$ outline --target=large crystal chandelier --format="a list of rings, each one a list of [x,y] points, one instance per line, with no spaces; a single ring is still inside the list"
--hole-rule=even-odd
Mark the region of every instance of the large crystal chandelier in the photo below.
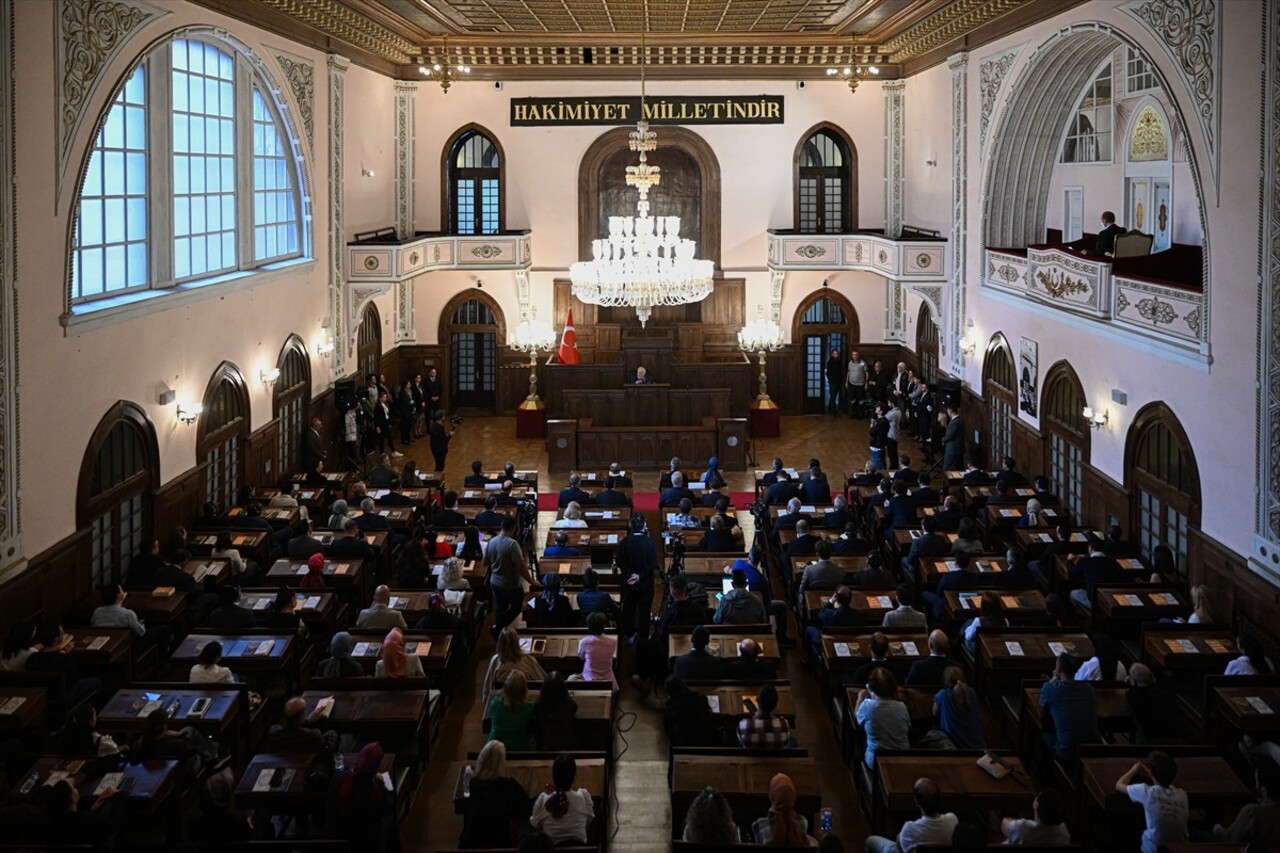
[[[639,154],[638,165],[626,167],[626,184],[638,190],[637,216],[610,216],[608,238],[592,240],[592,260],[571,264],[572,294],[585,303],[611,307],[634,307],[643,328],[654,306],[683,304],[701,301],[713,291],[713,262],[695,258],[694,241],[680,237],[681,222],[678,216],[650,217],[649,190],[660,182],[660,167],[648,163],[648,153],[657,148],[656,135],[645,121],[647,40],[648,16],[645,2],[641,47],[641,91],[640,120],[629,138],[629,149]]]

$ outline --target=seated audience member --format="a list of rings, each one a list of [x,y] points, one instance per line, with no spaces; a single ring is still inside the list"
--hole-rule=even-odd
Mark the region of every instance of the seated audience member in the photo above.
[[[1091,639],[1095,654],[1082,664],[1075,677],[1077,681],[1124,681],[1128,674],[1126,669],[1119,659],[1119,650],[1115,641],[1110,634],[1103,631],[1096,631]]]
[[[964,625],[961,632],[965,650],[972,655],[977,655],[978,634],[981,629],[995,629],[1008,627],[1008,619],[1004,616],[1000,601],[1000,597],[995,591],[987,590],[980,595],[978,615]]]
[[[440,537],[439,531],[433,526],[429,526],[422,529],[420,545],[428,559],[445,559],[457,555],[455,547]],[[465,544],[465,531],[463,544]]]
[[[731,589],[722,595],[713,618],[714,624],[757,625],[766,623],[768,619],[764,603],[759,596],[749,590],[747,575],[745,569],[733,569],[731,577]]]
[[[447,490],[443,496],[443,507],[431,517],[431,525],[436,528],[463,528],[467,526],[467,517],[459,511],[458,506],[459,495],[455,490]]]
[[[602,591],[598,588],[599,578],[598,573],[592,568],[587,568],[583,575],[583,589],[576,597],[576,603],[579,614],[579,618],[585,627],[585,621],[592,612],[603,612],[611,623],[617,623],[620,613],[620,606],[609,593]]]
[[[460,558],[449,558],[442,562],[440,573],[436,580],[436,589],[441,590],[466,591],[470,589],[470,584],[463,575],[464,563]]]
[[[568,479],[568,487],[560,491],[558,497],[558,504],[559,508],[565,508],[572,503],[583,504],[591,502],[591,495],[580,487],[580,476],[576,473],[570,475]]]
[[[619,689],[614,670],[614,662],[617,650],[617,637],[604,634],[608,621],[603,613],[596,612],[589,615],[586,621],[587,635],[581,638],[578,647],[578,657],[584,662],[582,679],[586,681],[608,681],[615,692]]]
[[[1203,584],[1192,585],[1189,591],[1192,608],[1192,612],[1186,620],[1188,624],[1213,624],[1214,620],[1209,603],[1209,593],[1207,585]]]
[[[819,506],[830,505],[832,501],[832,495],[830,485],[826,475],[819,466],[815,465],[809,468],[808,475],[800,487],[802,498],[809,504]]]
[[[323,708],[318,705],[310,714],[306,714],[306,700],[296,695],[285,702],[281,724],[272,725],[263,741],[261,748],[264,753],[293,753],[315,755],[335,747],[337,743],[337,736],[331,732],[323,732],[306,724],[318,723],[324,719]]]
[[[473,523],[476,528],[487,530],[495,530],[501,527],[502,520],[506,517],[506,513],[497,511],[498,502],[497,497],[492,495],[485,498],[483,511],[477,514]]]
[[[563,628],[576,626],[578,619],[568,598],[561,593],[560,575],[555,572],[547,572],[542,579],[543,590],[533,601],[526,620],[529,627],[542,628]]]
[[[923,630],[928,626],[925,614],[914,607],[915,600],[914,587],[909,583],[904,582],[897,585],[895,592],[898,604],[896,608],[885,613],[882,623],[885,627],[906,628]]]
[[[117,788],[108,787],[91,799],[84,798],[71,779],[63,779],[40,791],[45,812],[45,841],[51,849],[61,849],[67,845],[86,845],[98,849],[111,849],[117,832],[122,801]]]
[[[1058,496],[1052,490],[1052,485],[1048,477],[1039,474],[1034,480],[1035,497],[1042,505],[1047,506],[1056,505],[1060,503]]]
[[[586,521],[582,518],[582,510],[580,504],[576,501],[568,504],[563,510],[563,517],[559,519],[552,524],[552,528],[584,528],[588,526]]]
[[[862,588],[873,589],[880,589],[893,588],[898,584],[899,578],[892,572],[884,568],[883,558],[879,550],[867,554],[866,566],[855,576],[854,585]]]
[[[920,811],[921,817],[903,824],[896,841],[875,835],[867,838],[865,845],[866,853],[913,853],[918,846],[951,847],[952,838],[959,821],[954,813],[941,813],[941,793],[937,784],[927,778],[920,778],[915,783],[913,790],[916,804]]]
[[[854,556],[869,555],[872,551],[872,544],[858,536],[856,521],[849,521],[844,526],[844,532],[832,542],[832,550],[834,555],[845,556]]]
[[[637,644],[636,659],[636,673],[631,676],[631,683],[644,694],[652,690],[654,681],[667,671],[669,642],[673,628],[695,627],[707,623],[705,602],[696,602],[689,599],[688,592],[689,585],[684,573],[678,573],[669,580],[668,585],[671,601],[663,611],[650,637]],[[657,706],[656,699],[650,706]]]
[[[703,789],[689,806],[681,839],[687,843],[715,846],[729,846],[737,844],[739,840],[736,826],[733,821],[733,812],[724,796],[716,789],[709,786]]]
[[[701,478],[701,482],[709,489],[715,488],[716,489],[722,488],[727,484],[719,467],[719,461],[717,457],[712,457],[708,459],[708,466]]]
[[[1035,498],[1031,498],[1026,502],[1025,513],[1017,522],[1017,526],[1022,527],[1040,527],[1045,525],[1046,519],[1041,502]]]
[[[897,698],[897,683],[892,673],[887,668],[877,667],[871,671],[868,683],[859,691],[855,705],[855,721],[865,730],[866,744],[864,759],[866,766],[874,769],[877,751],[909,749],[910,716],[906,705]]]
[[[1170,845],[1188,841],[1188,800],[1186,791],[1172,785],[1178,771],[1175,759],[1166,753],[1157,750],[1150,753],[1145,762],[1138,761],[1115,782],[1115,790],[1133,802],[1143,806],[1146,824],[1141,841],[1141,853],[1157,853]]]
[[[964,517],[958,499],[955,495],[947,495],[942,501],[941,507],[934,514],[935,525],[937,530],[953,530],[957,528]]]
[[[926,508],[936,508],[941,500],[941,494],[932,486],[933,478],[928,472],[923,472],[918,475],[918,487],[911,492],[917,507]]]
[[[322,553],[323,546],[320,540],[313,535],[311,522],[300,519],[292,527],[292,536],[287,543],[285,551],[287,557],[292,560],[305,560],[314,554]],[[233,552],[239,557],[239,552],[229,548],[229,552]],[[234,567],[234,559],[227,553],[228,559],[232,559]]]
[[[726,528],[724,517],[719,515],[714,515],[709,520],[710,526],[704,535],[700,544],[700,550],[708,552],[741,552],[732,530]]]
[[[342,631],[334,634],[330,641],[330,657],[319,664],[316,674],[318,678],[355,678],[362,677],[366,674],[359,662],[355,661],[352,657],[354,646],[354,641],[349,633]]]
[[[919,557],[946,556],[951,553],[951,544],[947,537],[936,532],[937,526],[934,518],[926,516],[921,523],[922,534],[913,540],[906,556],[902,557],[902,568],[909,573],[914,572],[918,565]]]
[[[727,661],[725,665],[726,676],[743,681],[755,681],[776,680],[778,676],[778,661],[765,658],[762,647],[755,639],[748,637],[740,641],[737,646],[738,658]]]
[[[1243,806],[1230,826],[1215,825],[1212,832],[1214,841],[1226,843],[1246,843],[1257,846],[1270,845],[1272,849],[1280,842],[1280,768],[1274,761],[1265,758],[1258,761],[1255,768],[1255,785],[1257,793],[1257,801]]]
[[[693,502],[687,498],[683,498],[678,504],[676,513],[668,515],[667,528],[675,528],[696,529],[702,526],[699,518],[693,514]]]
[[[11,627],[0,653],[0,671],[9,672],[20,672],[25,671],[28,658],[38,650],[38,644],[36,640],[37,629],[33,623],[17,623]]]
[[[1049,584],[1051,574],[1053,569],[1056,556],[1067,556],[1071,554],[1072,546],[1070,541],[1071,529],[1070,525],[1064,520],[1059,522],[1056,526],[1053,541],[1046,543],[1040,552],[1039,558],[1030,562],[1028,568],[1042,584]]]
[[[336,772],[330,786],[326,810],[328,836],[348,840],[351,849],[374,851],[382,853],[399,850],[395,797],[378,777],[384,757],[384,750],[379,742],[371,742],[361,749],[350,767]]]
[[[776,474],[776,480],[765,492],[764,499],[766,506],[785,506],[793,499],[799,499],[800,493],[798,484],[793,481],[789,473],[784,470],[778,470]]]
[[[613,462],[609,467],[607,480],[612,478],[614,487],[631,487],[633,484],[632,480],[621,467],[619,463]]]
[[[209,617],[210,627],[221,630],[238,631],[252,630],[257,625],[253,610],[239,605],[240,591],[235,585],[228,584],[219,588],[218,594],[219,606],[213,610]]]
[[[396,586],[401,589],[423,589],[433,587],[435,582],[432,576],[427,556],[423,549],[421,540],[413,536],[402,548],[396,560],[395,577]]]
[[[978,532],[976,523],[970,518],[965,517],[959,521],[957,532],[957,539],[952,543],[950,552],[952,556],[982,554],[985,550],[985,546]]]
[[[694,495],[685,485],[685,479],[682,472],[677,471],[671,474],[671,486],[661,493],[659,506],[678,506],[682,500],[688,499],[691,503]]]
[[[529,681],[543,682],[547,676],[537,659],[522,650],[519,637],[515,628],[508,626],[498,633],[495,653],[491,658],[483,684],[486,691],[496,683],[504,681],[510,672],[518,671]]]
[[[1155,675],[1146,664],[1137,661],[1130,667],[1126,680],[1130,686],[1126,692],[1127,704],[1138,728],[1139,742],[1160,743],[1170,742],[1180,736],[1180,729],[1176,715],[1170,714],[1169,709],[1176,706],[1176,698],[1172,691],[1158,685]]]
[[[146,627],[135,612],[123,606],[126,596],[125,590],[117,584],[102,587],[100,591],[102,604],[94,609],[90,618],[90,625],[94,627],[115,628],[130,628],[140,644],[143,648],[158,646],[162,654],[167,653],[173,641],[172,629],[166,625]],[[251,611],[249,628],[253,627]]]
[[[221,643],[215,640],[207,643],[200,651],[196,664],[192,665],[189,675],[189,683],[234,683],[236,679],[230,668],[220,665],[223,648]]]
[[[75,638],[64,631],[61,625],[51,624],[40,628],[36,638],[35,651],[27,657],[25,671],[32,672],[58,673],[62,675],[66,690],[66,706],[69,710],[94,697],[103,684],[99,678],[91,676],[81,677],[76,660],[71,653],[75,646]]]
[[[407,625],[402,612],[390,606],[390,588],[385,585],[378,585],[375,589],[372,597],[371,606],[360,611],[356,621],[356,627],[360,629],[381,630],[389,630],[393,628],[407,629]]]
[[[562,531],[555,534],[554,544],[545,548],[542,555],[546,558],[563,557],[573,557],[581,555],[581,551],[578,549],[569,545],[569,535]]]
[[[323,554],[316,553],[308,557],[306,562],[307,570],[298,583],[299,589],[314,589],[321,590],[327,587],[324,572],[326,562]]]
[[[691,637],[691,650],[675,659],[673,669],[674,674],[683,680],[713,680],[722,677],[725,666],[725,661],[706,650],[710,639],[710,632],[703,626],[694,627]]]
[[[361,514],[353,520],[361,532],[390,531],[390,523],[386,516],[380,514],[372,497],[366,497],[361,501],[360,508]]]
[[[576,748],[577,704],[570,694],[563,674],[557,671],[549,673],[541,688],[535,704],[532,727],[537,749],[544,752],[555,751],[571,751]]]
[[[785,748],[793,744],[790,727],[786,719],[774,714],[779,699],[777,690],[772,684],[764,684],[757,694],[757,711],[749,717],[745,717],[738,722],[737,729],[738,742],[745,748]]]
[[[807,819],[795,812],[797,792],[793,781],[787,774],[779,773],[772,777],[769,787],[770,810],[767,816],[757,819],[751,827],[757,844],[788,847],[804,847],[809,844]]]
[[[505,775],[506,748],[501,740],[489,740],[481,750],[475,764],[475,772],[469,785],[463,829],[458,845],[462,849],[500,849],[513,847],[517,838],[527,832],[532,802],[528,793],[517,780]]]
[[[1224,674],[1229,676],[1250,675],[1274,675],[1274,667],[1272,663],[1266,656],[1261,641],[1254,635],[1247,633],[1241,633],[1237,640],[1237,644],[1242,654],[1227,665]]]
[[[943,631],[934,629],[928,636],[929,655],[913,663],[908,671],[905,682],[906,686],[933,686],[942,684],[945,671],[951,664],[949,657],[949,639]]]
[[[144,549],[132,558],[125,580],[130,587],[139,588],[151,588],[157,585],[155,579],[155,573],[164,562],[161,553],[161,545],[159,539],[152,539]]]
[[[490,720],[488,740],[500,740],[510,751],[526,750],[530,748],[530,737],[535,705],[528,700],[527,681],[519,671],[513,671],[506,676],[501,690],[490,698],[487,708]]]
[[[869,682],[871,672],[878,667],[883,667],[896,674],[897,667],[895,662],[890,662],[890,643],[887,635],[882,631],[876,631],[870,636],[869,643],[871,654],[870,659],[859,666],[853,673],[842,676],[842,683],[847,686],[864,687]]]
[[[179,549],[172,552],[170,558],[163,561],[161,565],[156,571],[154,577],[155,585],[161,587],[172,587],[175,591],[191,593],[197,592],[200,586],[193,576],[184,571],[182,567],[190,558],[190,553],[184,549]],[[231,560],[233,577],[245,574],[245,564],[243,560],[238,561],[239,568],[237,572],[237,561]],[[220,535],[226,536],[229,543],[229,535],[224,532]],[[215,553],[214,556],[221,556]]]
[[[463,532],[463,541],[457,544],[452,555],[464,562],[469,562],[483,559],[483,546],[486,538],[478,526],[467,526]],[[429,553],[428,558],[434,559],[434,555]]]
[[[198,775],[219,760],[219,748],[217,743],[191,726],[180,729],[169,728],[170,717],[164,709],[157,709],[146,715],[144,731],[132,740],[128,748],[130,760],[138,763],[155,759],[177,759],[186,767]]]
[[[450,632],[465,643],[467,639],[458,632],[462,621],[457,614],[450,612],[449,607],[444,594],[437,592],[428,596],[426,609],[424,613],[414,624],[414,630],[438,632]]]
[[[348,518],[342,524],[343,535],[335,538],[328,548],[328,556],[333,559],[362,559],[367,565],[377,559],[377,554],[362,533],[356,520]]]
[[[555,758],[552,767],[552,784],[547,791],[541,794],[534,803],[530,822],[535,829],[544,833],[558,844],[586,844],[591,824],[595,816],[592,796],[586,788],[573,788],[576,772],[576,763],[572,755],[563,752]]]
[[[618,486],[630,486],[630,480],[620,477],[611,476],[604,480],[603,487],[595,496],[595,505],[607,507],[612,506],[616,507],[630,505],[630,500],[625,493],[618,491]],[[625,484],[622,480],[626,480]]]
[[[1054,789],[1047,788],[1040,790],[1033,802],[1033,819],[1003,817],[1001,827],[1007,845],[1066,846],[1071,844],[1069,830],[1065,823],[1066,809],[1063,797]]]
[[[817,559],[805,567],[801,575],[796,592],[797,603],[803,606],[805,590],[812,588],[831,589],[844,582],[845,571],[831,561],[831,546],[826,540],[818,539],[815,544],[814,555]]]
[[[1089,554],[1075,561],[1069,569],[1069,581],[1074,584],[1079,583],[1081,587],[1071,590],[1069,597],[1072,602],[1086,611],[1092,609],[1093,593],[1096,586],[1115,583],[1123,581],[1124,577],[1115,559],[1106,553],[1104,543],[1091,531],[1086,534],[1089,541]]]
[[[471,467],[471,473],[466,476],[464,480],[464,486],[470,488],[482,488],[491,482],[489,478],[483,473],[483,461],[477,460],[472,462]]]
[[[996,474],[995,478],[996,484],[1006,483],[1013,488],[1024,487],[1027,483],[1026,477],[1016,470],[1016,460],[1012,457],[1005,457],[1002,462],[1002,469]]]
[[[62,733],[62,754],[70,758],[114,755],[120,752],[120,748],[111,736],[97,731],[97,713],[91,704],[82,704],[70,712]]]
[[[817,624],[806,626],[805,633],[808,652],[814,661],[821,657],[823,631],[828,628],[840,628],[857,627],[866,623],[862,614],[852,606],[852,590],[847,586],[841,584],[825,602],[817,615]]]
[[[933,712],[939,723],[939,727],[957,749],[968,749],[985,750],[986,746],[981,724],[981,714],[980,705],[976,691],[966,683],[963,671],[957,666],[948,666],[944,672],[942,689],[934,695]]]
[[[707,696],[689,688],[678,675],[667,676],[664,685],[668,698],[662,708],[664,715],[664,726],[672,747],[720,746],[721,742]]]
[[[1008,481],[996,481],[994,488],[994,493],[986,497],[985,505],[992,506],[1000,506],[1016,504],[1022,500],[1014,493],[1014,488]]]
[[[818,524],[825,529],[833,529],[844,530],[848,524],[854,521],[855,517],[848,505],[846,498],[842,495],[836,495],[833,500],[833,506],[831,510],[823,514]]]
[[[1074,680],[1081,663],[1079,658],[1064,652],[1057,657],[1052,678],[1041,687],[1039,702],[1045,712],[1043,737],[1056,759],[1074,763],[1080,745],[1101,742],[1097,714],[1097,697],[1091,684]]]
[[[381,650],[381,656],[375,667],[375,677],[396,678],[425,678],[421,660],[417,654],[410,655],[406,651],[403,633],[400,628],[393,626],[384,638]]]

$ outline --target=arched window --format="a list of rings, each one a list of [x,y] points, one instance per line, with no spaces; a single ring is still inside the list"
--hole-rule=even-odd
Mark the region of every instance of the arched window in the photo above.
[[[1098,70],[1094,77],[1081,94],[1064,133],[1061,162],[1065,163],[1108,162],[1112,161],[1112,63],[1109,58]]]
[[[125,80],[104,116],[85,166],[73,227],[70,300],[73,308],[139,291],[154,291],[298,257],[307,250],[300,176],[301,151],[271,92],[277,87],[268,83],[251,55],[211,34],[186,34],[151,48]]]
[[[1083,517],[1082,496],[1083,465],[1090,459],[1090,430],[1084,418],[1085,397],[1082,386],[1074,370],[1065,362],[1058,362],[1050,368],[1045,377],[1041,413],[1041,424],[1045,445],[1045,458],[1048,463],[1048,474],[1066,509],[1078,520]]]
[[[922,302],[918,313],[916,327],[916,352],[919,360],[920,374],[924,381],[931,384],[936,381],[939,349],[938,326],[927,303]]]
[[[851,350],[859,341],[858,317],[851,303],[832,289],[817,290],[803,300],[797,312],[797,322],[793,322],[792,341],[803,346],[804,358],[801,377],[803,390],[802,411],[806,413],[823,413],[829,398],[829,389],[824,394],[826,362],[832,350],[837,350],[846,364]]]
[[[197,435],[197,457],[207,463],[206,480],[206,500],[223,509],[231,506],[243,479],[244,461],[243,443],[249,432],[249,400],[243,376],[235,365],[225,362],[214,372],[206,391]]]
[[[460,131],[446,148],[446,213],[451,233],[487,235],[500,233],[506,225],[503,208],[504,160],[501,150],[489,134],[473,127]]]
[[[91,534],[90,573],[94,587],[123,582],[133,558],[143,550],[147,533],[151,528],[152,496],[159,485],[159,456],[154,426],[143,410],[135,404],[122,401],[114,405],[98,424],[83,457],[77,490],[76,521],[78,529],[89,529]]]
[[[382,350],[382,329],[380,315],[375,305],[371,301],[363,311],[358,334],[357,353],[357,362],[362,380],[371,374],[380,375],[380,361]]]
[[[1152,403],[1140,410],[1131,427],[1126,442],[1126,481],[1131,497],[1134,528],[1144,553],[1149,554],[1156,545],[1166,545],[1173,550],[1177,560],[1179,576],[1185,579],[1187,571],[1187,529],[1200,524],[1200,489],[1197,463],[1184,430],[1173,412],[1164,403]]]
[[[851,143],[843,132],[831,125],[823,124],[811,130],[798,147],[795,154],[795,229],[804,233],[849,233],[856,225],[856,154]]]
[[[301,437],[306,423],[307,406],[310,400],[310,363],[303,343],[297,335],[290,335],[280,353],[277,364],[280,374],[273,389],[273,416],[278,419],[278,464],[281,475],[289,473],[298,467]]]
[[[983,367],[983,394],[987,407],[988,415],[987,419],[988,435],[987,447],[989,468],[996,468],[1002,459],[1012,455],[1012,423],[1016,409],[1018,383],[1014,360],[1008,343],[1002,334],[996,333],[988,344]]]

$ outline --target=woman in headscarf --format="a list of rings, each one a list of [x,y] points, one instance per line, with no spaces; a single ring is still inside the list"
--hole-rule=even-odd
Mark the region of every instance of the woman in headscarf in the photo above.
[[[302,577],[298,584],[299,588],[306,589],[312,588],[321,589],[326,587],[324,576],[325,557],[320,552],[309,556],[307,563],[307,574]]]
[[[702,483],[708,488],[722,488],[726,485],[725,480],[719,468],[718,458],[712,457],[708,459],[708,466],[701,479]]]
[[[554,572],[548,572],[542,577],[543,591],[532,601],[532,610],[527,620],[530,627],[545,628],[556,628],[577,627],[577,616],[566,596],[560,594],[560,576]]]
[[[470,589],[470,584],[463,576],[463,561],[457,558],[449,558],[443,562],[442,568],[436,582],[436,588],[440,590],[458,590],[465,591]]]
[[[420,660],[416,654],[408,655],[402,631],[398,628],[392,628],[383,641],[380,659],[375,667],[375,676],[394,678],[424,678],[425,674]]]
[[[328,807],[328,832],[330,836],[347,840],[350,850],[372,850],[383,851],[397,849],[394,801],[392,795],[378,778],[385,752],[379,743],[373,742],[361,748],[350,768],[335,775],[331,784]]]
[[[348,517],[348,503],[344,500],[340,499],[334,501],[331,507],[331,513],[327,527],[331,529],[341,530]]]
[[[800,847],[810,843],[806,837],[807,829],[807,820],[795,813],[795,804],[797,793],[792,779],[787,774],[777,773],[771,780],[769,787],[770,809],[768,815],[755,821],[753,825],[753,833],[758,844],[789,847]]]
[[[331,656],[320,664],[317,671],[317,677],[324,678],[334,678],[363,677],[365,673],[360,664],[352,658],[354,642],[350,634],[344,631],[335,633],[331,639],[330,646]]]
[[[1037,527],[1044,526],[1045,522],[1042,505],[1040,501],[1034,498],[1032,498],[1027,501],[1025,509],[1025,514],[1018,522],[1018,526],[1023,527]]]

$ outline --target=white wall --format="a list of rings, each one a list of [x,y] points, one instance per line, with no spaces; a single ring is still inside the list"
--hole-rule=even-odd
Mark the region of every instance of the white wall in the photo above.
[[[948,238],[952,219],[951,204],[952,156],[951,101],[951,71],[944,62],[907,79],[904,96],[904,224],[939,230]],[[927,165],[932,160],[936,165]]]

